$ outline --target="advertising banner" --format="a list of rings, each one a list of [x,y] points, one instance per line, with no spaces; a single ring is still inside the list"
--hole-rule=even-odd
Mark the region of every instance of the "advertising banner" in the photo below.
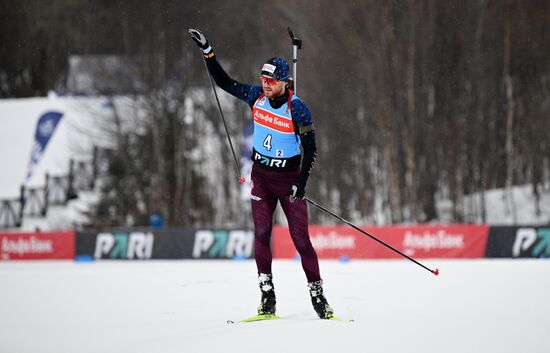
[[[210,259],[253,258],[254,240],[254,233],[250,230],[198,230],[195,234],[192,254],[192,258]]]
[[[506,226],[501,226],[497,227],[491,227],[490,230],[486,252],[486,258],[550,258],[550,227],[546,227],[524,226],[520,227]]]
[[[87,232],[78,232],[76,250],[78,255],[90,256],[96,259],[113,259],[134,260],[157,259],[214,259],[237,258],[251,258],[253,254],[253,243],[254,239],[253,232],[248,230],[192,230],[186,229],[143,231],[130,230]]]
[[[450,225],[448,226],[396,226],[374,227],[361,227],[365,231],[407,255],[416,258],[483,258],[487,242],[488,225]],[[343,257],[359,259],[384,259],[401,258],[401,256],[381,244],[348,226],[329,226],[311,225],[310,230],[310,238],[319,258],[328,259],[337,259]],[[288,231],[288,227],[274,227],[272,242],[273,253],[275,258],[294,258],[297,254]]]
[[[3,260],[27,260],[50,259],[73,259],[75,254],[75,236],[73,231],[66,232],[20,233],[0,233],[0,258]]]
[[[90,256],[96,259],[121,259],[130,260],[151,259],[153,254],[154,236],[152,232],[132,231],[105,231],[95,232],[87,231],[85,232],[78,232],[76,237],[77,241],[76,248],[77,256]]]

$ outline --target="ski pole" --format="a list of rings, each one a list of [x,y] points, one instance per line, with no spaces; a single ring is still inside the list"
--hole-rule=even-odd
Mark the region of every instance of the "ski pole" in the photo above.
[[[315,202],[305,196],[305,200],[309,203],[327,213],[331,215],[350,226],[356,230],[376,241],[383,245],[402,256],[413,262],[437,276],[439,275],[439,271],[437,268],[433,270],[424,265],[411,257],[410,257],[381,240],[358,227],[357,226],[331,211]]]
[[[203,59],[205,66],[217,104],[219,114],[223,124],[229,144],[234,162],[237,174],[239,177],[239,183],[245,183],[246,179],[239,173],[241,173],[239,164],[237,160],[234,148],[232,142],[223,113],[215,87],[213,79],[208,69],[207,65],[206,60],[203,55]],[[201,53],[202,56],[202,50]]]
[[[297,37],[295,37],[290,27],[287,28],[287,29],[292,42],[293,48],[293,75],[294,89],[294,93],[297,94],[297,58],[298,50],[301,49],[302,44],[302,40]]]
[[[429,271],[435,275],[439,275],[439,269],[432,270],[414,259],[410,257],[374,236],[361,229],[345,219],[315,202],[305,196],[305,200],[309,203],[327,213],[335,217],[353,228],[383,245],[425,269]],[[288,27],[288,32],[290,37],[292,41],[293,49],[293,67],[294,89],[295,95],[297,91],[297,53],[298,49],[301,49],[302,44],[302,40],[297,37],[295,37],[290,27]]]

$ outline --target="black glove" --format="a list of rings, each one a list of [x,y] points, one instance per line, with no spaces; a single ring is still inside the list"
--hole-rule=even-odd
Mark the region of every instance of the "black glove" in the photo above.
[[[306,186],[301,183],[297,182],[295,182],[290,189],[288,193],[290,201],[294,202],[297,200],[303,200],[305,196],[305,187]]]
[[[208,40],[206,38],[199,30],[191,28],[192,29],[188,29],[188,33],[190,34],[193,41],[203,50],[207,49],[209,46]]]

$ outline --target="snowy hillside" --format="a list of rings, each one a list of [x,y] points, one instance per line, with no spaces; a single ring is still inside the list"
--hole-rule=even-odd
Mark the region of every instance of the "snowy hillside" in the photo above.
[[[108,144],[97,123],[112,113],[104,98],[58,97],[52,94],[49,98],[37,98],[0,100],[0,165],[2,169],[0,176],[0,199],[10,199],[17,198],[22,184],[31,187],[44,185],[46,171],[53,175],[66,174],[69,166],[69,159],[90,160],[93,144]],[[484,194],[486,215],[485,223],[496,225],[523,224],[540,225],[550,223],[550,185],[542,190],[537,211],[537,204],[530,186],[514,187],[512,194],[501,190],[488,191]],[[22,226],[23,230],[71,228],[86,221],[82,214],[98,199],[98,193],[80,193],[79,198],[70,202],[68,207],[51,207],[46,218],[26,218]],[[27,180],[25,179],[37,121],[41,114],[51,110],[61,111],[64,115],[31,177]],[[482,194],[466,196],[464,202],[465,214],[473,215],[465,221],[471,223],[481,223],[485,221],[479,216]],[[217,159],[211,158],[208,163],[202,165],[205,176],[213,187],[224,188],[214,178],[224,171]],[[206,150],[196,152],[202,154],[216,155],[213,151],[223,148],[224,141],[212,138],[199,147]],[[448,223],[452,205],[441,200],[438,204],[439,223]],[[192,103],[187,109],[186,123],[193,123]],[[220,97],[225,110],[232,106],[227,101],[226,93],[222,93]],[[215,221],[219,223],[225,219],[224,212],[219,212]],[[134,109],[131,104],[121,103],[121,108]],[[237,198],[236,202],[247,202]],[[117,101],[125,101],[120,96]],[[221,189],[213,191],[219,194]]]
[[[520,186],[512,188],[510,194],[505,190],[488,190],[485,194],[486,223],[494,225],[502,225],[525,224],[539,225],[550,224],[550,188],[546,187],[541,194],[538,204],[539,209],[537,211],[537,203],[532,186]],[[466,197],[465,205],[472,205],[471,199],[480,199],[481,195],[478,193]],[[475,222],[483,222],[478,217]],[[469,212],[474,213],[475,209]]]
[[[23,184],[26,188],[44,187],[46,173],[55,176],[68,175],[70,158],[80,161],[90,161],[93,143],[98,141],[99,131],[95,130],[94,123],[104,112],[102,106],[104,100],[97,98],[60,98],[52,95],[46,98],[12,99],[0,100],[0,163],[2,170],[0,177],[0,199],[17,199],[20,194],[20,188]],[[82,214],[97,197],[93,193],[80,192],[78,200],[70,201],[68,207],[54,206],[50,207],[46,218],[25,218],[21,230],[33,230],[37,228],[44,230],[70,228],[87,220]],[[64,114],[44,151],[42,157],[33,169],[30,177],[26,178],[37,122],[41,115],[50,111],[57,111]]]

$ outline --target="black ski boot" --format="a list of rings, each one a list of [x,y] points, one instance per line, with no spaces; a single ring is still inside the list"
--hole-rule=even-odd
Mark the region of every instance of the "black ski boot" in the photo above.
[[[323,284],[322,280],[314,282],[309,282],[308,285],[309,290],[313,306],[318,316],[322,319],[329,319],[333,317],[334,310],[328,303],[323,293],[322,283]]]
[[[272,274],[268,274],[260,273],[258,278],[259,282],[259,286],[261,291],[261,303],[258,309],[258,315],[264,315],[268,314],[270,315],[274,315],[276,311],[276,300],[272,278]]]

